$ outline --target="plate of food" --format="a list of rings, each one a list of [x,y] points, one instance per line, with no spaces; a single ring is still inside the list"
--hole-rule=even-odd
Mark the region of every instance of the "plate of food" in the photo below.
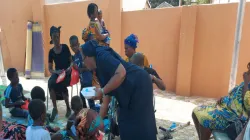
[[[94,89],[96,88],[94,87],[85,87],[87,88],[83,88],[81,92],[81,93],[86,99],[90,99],[96,95],[96,93]]]

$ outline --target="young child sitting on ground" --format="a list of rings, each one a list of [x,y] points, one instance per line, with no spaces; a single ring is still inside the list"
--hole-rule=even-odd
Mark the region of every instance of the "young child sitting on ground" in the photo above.
[[[49,132],[45,130],[44,124],[46,120],[46,107],[43,101],[42,101],[38,99],[35,99],[30,102],[28,107],[29,111],[31,117],[34,121],[33,125],[28,127],[26,131],[26,139],[29,140],[50,140],[50,134]]]
[[[39,86],[35,86],[31,91],[31,98],[32,100],[37,99],[41,100],[41,101],[45,102],[46,99],[44,90],[40,87]],[[57,127],[53,128],[50,126],[49,125],[49,118],[50,114],[46,114],[46,128],[49,132],[53,133],[57,132],[60,128]],[[28,126],[32,126],[34,122],[31,116],[32,115],[28,115]]]
[[[79,71],[81,87],[80,94],[81,99],[82,97],[83,107],[83,108],[87,108],[87,105],[84,97],[82,96],[81,91],[83,88],[88,87],[92,87],[92,72],[90,71],[84,66],[82,56],[79,49],[79,45],[78,37],[74,35],[72,36],[71,36],[69,40],[70,42],[70,46],[73,52],[75,53],[73,57],[74,65],[73,65],[75,69]],[[90,99],[88,99],[88,103],[90,108],[94,110],[95,110],[95,104],[94,100]]]
[[[7,71],[7,76],[10,81],[10,85],[8,86],[4,92],[5,99],[5,103],[4,104],[6,108],[9,108],[10,114],[14,117],[20,117],[27,118],[28,114],[28,110],[25,110],[20,107],[26,103],[23,101],[30,100],[24,96],[23,92],[23,88],[21,84],[19,83],[19,79],[17,70],[14,68],[9,68]]]
[[[80,97],[79,96],[75,96],[73,97],[72,98],[71,103],[71,107],[74,112],[69,118],[66,126],[65,130],[63,130],[57,133],[52,136],[52,140],[54,140],[63,139],[63,140],[72,138],[76,139],[76,134],[75,121],[76,117],[78,114],[83,108],[83,103]]]

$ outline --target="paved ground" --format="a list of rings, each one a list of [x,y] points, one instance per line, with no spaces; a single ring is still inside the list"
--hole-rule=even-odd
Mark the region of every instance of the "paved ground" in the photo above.
[[[198,105],[205,104],[211,104],[215,102],[215,100],[214,99],[195,97],[189,97],[177,96],[173,93],[167,92],[163,92],[159,90],[155,90],[154,93],[155,93],[156,105],[156,110],[157,127],[161,126],[167,128],[169,128],[173,122],[177,123],[177,125],[182,125],[190,121],[191,125],[189,126],[172,133],[173,137],[174,140],[194,140],[198,139],[197,136],[192,120],[191,115],[193,108]],[[21,76],[20,81],[26,91],[31,91],[31,89],[35,86],[41,86],[47,93],[47,79],[27,80]],[[62,127],[64,126],[66,122],[66,118],[64,117],[66,110],[66,109],[65,105],[63,101],[59,101],[58,103],[59,109],[59,118],[57,122],[53,124]],[[4,111],[6,112],[4,116],[7,120],[16,119],[11,117],[10,117],[7,110]],[[52,111],[52,105],[50,100],[49,99],[49,104],[48,111]],[[76,86],[74,86],[73,91],[73,95],[77,95],[77,90]],[[159,133],[158,138],[162,137],[162,133],[159,129]],[[69,88],[69,91],[71,91],[71,88]],[[27,97],[30,94],[26,94]],[[0,80],[0,85],[2,84]]]

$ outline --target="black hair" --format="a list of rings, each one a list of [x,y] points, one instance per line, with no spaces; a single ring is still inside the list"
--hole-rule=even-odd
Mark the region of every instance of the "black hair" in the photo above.
[[[53,44],[52,37],[53,33],[59,33],[60,35],[60,32],[61,26],[57,27],[53,26],[50,28],[50,35],[51,39],[50,44]]]
[[[71,100],[71,108],[74,110],[80,111],[83,107],[82,99],[78,96],[73,96]]]
[[[35,86],[31,91],[31,96],[32,100],[36,99],[40,99],[41,101],[45,102],[46,99],[44,90],[40,87],[39,86]]]
[[[87,12],[89,19],[93,13],[94,15],[95,7],[98,9],[98,6],[94,3],[91,3],[88,5]]]
[[[98,9],[98,15],[102,14],[102,10],[100,9]]]
[[[44,102],[43,102],[39,99],[35,99],[31,101],[28,106],[29,113],[32,119],[35,121],[39,119],[44,112],[45,114],[45,110],[46,108]]]
[[[143,66],[144,64],[144,55],[141,53],[138,52],[134,54],[133,55],[131,59],[133,60],[133,63],[139,66]]]
[[[76,35],[72,35],[69,40],[70,44],[73,40],[77,40],[78,42],[78,37]]]
[[[16,73],[18,71],[14,68],[9,68],[7,71],[7,77],[10,81],[13,77],[14,73]]]

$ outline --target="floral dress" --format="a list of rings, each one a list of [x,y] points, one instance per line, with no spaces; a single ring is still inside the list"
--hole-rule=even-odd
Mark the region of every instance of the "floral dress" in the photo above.
[[[228,96],[223,97],[220,105],[216,105],[216,104],[209,106],[199,106],[195,108],[193,112],[197,117],[198,120],[201,125],[207,128],[218,130],[223,130],[229,126],[231,122],[235,122],[233,121],[239,120],[242,122],[246,122],[248,117],[247,113],[250,108],[250,91],[247,91],[245,95],[244,100],[242,100],[242,96],[244,89],[244,82],[237,86],[230,92]]]
[[[10,123],[6,121],[2,121],[2,131],[0,133],[0,138],[2,138],[12,140],[24,140],[26,139],[25,132],[27,127],[23,125],[14,123]]]
[[[98,40],[96,37],[96,31],[98,31],[101,35],[103,32],[103,30],[101,24],[97,21],[90,21],[89,25],[85,30],[84,28],[82,35],[83,33],[83,40],[96,40],[99,44],[101,46],[109,46],[109,42],[110,38],[108,36],[106,39],[102,40]]]

